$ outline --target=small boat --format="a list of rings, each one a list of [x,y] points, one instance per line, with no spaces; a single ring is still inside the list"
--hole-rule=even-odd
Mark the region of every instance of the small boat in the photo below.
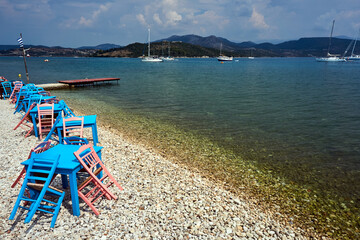
[[[332,54],[330,54],[331,41],[334,27],[335,20],[333,20],[332,28],[329,40],[329,43],[327,55],[326,57],[318,58],[316,58],[316,61],[321,62],[344,62],[347,60],[343,57],[340,57],[336,55]]]
[[[222,55],[221,50],[222,52],[222,44],[221,42],[220,49],[220,56],[216,59],[221,62],[228,61],[233,61],[233,57],[230,57]]]
[[[163,62],[163,60],[155,56],[151,56],[150,53],[150,27],[148,30],[148,56],[142,58],[142,61],[145,62]]]
[[[49,60],[47,59],[45,59],[44,62],[49,62]]]

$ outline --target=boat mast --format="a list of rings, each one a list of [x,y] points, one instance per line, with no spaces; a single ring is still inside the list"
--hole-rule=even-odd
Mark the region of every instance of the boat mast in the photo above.
[[[351,56],[353,56],[354,51],[356,44],[357,41],[360,34],[360,28],[359,31],[358,35],[355,40],[352,51]]]
[[[333,20],[332,28],[330,36],[328,49],[327,56],[331,55],[330,54],[331,41],[334,27],[335,20]]]
[[[168,53],[168,57],[170,57],[170,40],[169,42]]]
[[[148,28],[148,57],[150,57],[150,28]]]

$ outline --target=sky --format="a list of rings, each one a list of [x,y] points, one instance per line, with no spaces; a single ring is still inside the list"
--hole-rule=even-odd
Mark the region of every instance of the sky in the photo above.
[[[358,34],[360,26],[360,0],[150,0],[7,0],[0,0],[0,45],[7,44],[15,45],[21,32],[23,36],[24,44],[71,47],[92,46],[105,43],[110,43],[124,46],[136,42],[147,42],[148,33],[147,29],[151,27],[151,40],[161,39],[176,35],[196,34],[204,37],[212,35],[225,38],[234,42],[252,41],[258,43],[269,41],[274,43],[306,37],[329,37],[332,21],[336,20],[333,36],[343,36],[354,37]]]

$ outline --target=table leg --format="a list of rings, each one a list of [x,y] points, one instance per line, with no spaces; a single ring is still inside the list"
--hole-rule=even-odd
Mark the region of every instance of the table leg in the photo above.
[[[59,143],[62,144],[63,144],[62,131],[62,127],[58,127],[56,128],[59,140]]]
[[[98,138],[97,127],[96,121],[93,126],[92,124],[93,139],[94,145],[95,146],[96,146],[98,142]]]
[[[37,114],[31,114],[33,124],[35,137],[38,137],[38,131],[36,123],[36,116],[35,115]]]
[[[73,215],[76,216],[80,216],[79,201],[78,193],[77,188],[76,172],[69,174],[70,185],[71,197],[72,201]]]
[[[69,186],[68,185],[67,175],[63,174],[61,174],[63,188],[65,189]]]

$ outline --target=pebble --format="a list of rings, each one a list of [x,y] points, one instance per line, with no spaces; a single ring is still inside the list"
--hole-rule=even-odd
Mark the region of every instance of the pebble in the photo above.
[[[13,114],[13,106],[8,101],[0,100],[0,158],[2,162],[0,178],[0,239],[156,239],[256,239],[260,238],[273,239],[307,239],[305,230],[278,221],[270,214],[266,214],[250,201],[234,194],[194,172],[175,164],[153,151],[125,139],[121,134],[116,134],[104,127],[98,127],[100,146],[104,146],[102,153],[102,160],[124,189],[123,191],[113,187],[111,189],[118,198],[115,202],[105,199],[95,202],[96,207],[101,213],[97,217],[81,199],[80,206],[81,215],[77,217],[72,215],[71,201],[69,189],[65,189],[66,194],[54,229],[50,229],[51,218],[43,214],[35,215],[30,224],[24,224],[24,215],[18,211],[14,221],[8,220],[21,187],[9,188],[22,169],[21,162],[25,160],[31,148],[41,142],[32,135],[24,139],[24,131],[19,128],[14,132],[13,128],[20,120],[20,114]],[[61,189],[61,179],[58,175],[52,184]]]

